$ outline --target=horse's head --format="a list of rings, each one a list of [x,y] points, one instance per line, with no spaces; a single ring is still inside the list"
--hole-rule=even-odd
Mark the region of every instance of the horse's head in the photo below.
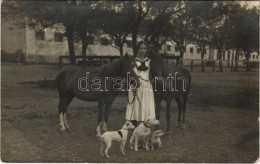
[[[149,57],[151,59],[150,66],[150,76],[151,74],[152,78],[157,77],[162,77],[164,70],[165,67],[163,59],[161,56],[155,54],[151,51],[150,50]]]
[[[120,61],[120,69],[119,71],[121,72],[121,76],[124,78],[127,78],[127,74],[131,75],[129,76],[137,79],[136,81],[138,86],[140,85],[139,82],[138,78],[139,78],[135,72],[134,71],[135,63],[134,58],[133,56],[129,56],[126,52],[125,56],[123,56],[119,59]]]

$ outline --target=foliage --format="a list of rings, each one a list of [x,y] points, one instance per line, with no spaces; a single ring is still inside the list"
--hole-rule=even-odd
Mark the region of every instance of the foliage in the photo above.
[[[115,47],[120,51],[120,55],[123,55],[123,47],[129,35],[132,39],[132,43],[133,55],[137,54],[139,43],[139,38],[141,38],[146,42],[148,47],[152,47],[154,51],[158,52],[162,44],[171,39],[176,45],[180,52],[180,57],[183,58],[187,44],[194,43],[198,46],[201,52],[201,58],[203,59],[207,47],[212,47],[218,49],[218,59],[221,60],[225,51],[231,49],[238,51],[243,51],[248,59],[252,51],[258,51],[259,37],[259,31],[258,27],[259,13],[257,8],[249,8],[237,2],[215,2],[211,1],[207,2],[191,1],[113,1],[110,2],[106,1],[4,1],[2,5],[2,18],[10,19],[17,25],[23,27],[26,25],[36,30],[51,27],[58,23],[63,24],[65,28],[65,35],[68,39],[68,45],[72,63],[75,64],[75,55],[73,43],[73,39],[74,35],[79,35],[82,42],[82,55],[86,56],[86,50],[91,38],[95,35],[108,34],[111,39],[110,45]]]

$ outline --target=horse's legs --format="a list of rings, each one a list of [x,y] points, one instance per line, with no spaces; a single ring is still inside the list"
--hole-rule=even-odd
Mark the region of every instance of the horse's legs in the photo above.
[[[177,121],[176,126],[180,126],[181,124],[181,118],[183,111],[183,96],[179,96],[175,98],[176,101],[178,105],[178,123]]]
[[[156,114],[155,112],[156,116],[156,119],[159,120],[160,120],[160,116],[161,104],[161,100],[162,100],[159,96],[155,96],[155,104]],[[155,128],[157,131],[159,129],[159,125],[156,125]]]
[[[104,120],[103,125],[103,130],[106,131],[107,131],[107,125],[109,114],[112,104],[105,104]]]
[[[182,128],[185,129],[186,128],[185,119],[186,105],[188,98],[188,94],[185,94],[183,97],[183,113],[182,124]]]
[[[105,104],[104,120],[106,122],[103,122],[103,130],[106,131],[107,131],[107,126],[109,114],[111,107],[115,98],[116,97],[112,97],[108,99]]]
[[[170,115],[171,109],[171,97],[167,97],[166,100],[166,104],[167,108],[166,112],[167,126],[167,133],[170,134],[170,121],[171,113]]]
[[[67,131],[70,131],[70,128],[67,122],[66,113],[66,111],[63,116],[64,122],[65,127]]]
[[[61,130],[60,128],[61,132],[65,132],[66,130],[64,123],[63,114],[61,113],[59,114],[60,118],[60,126]]]
[[[70,94],[66,92],[62,92],[64,93],[60,93],[60,100],[58,108],[59,110],[60,119],[60,123],[61,131],[64,132],[67,128],[69,131],[69,127],[66,119],[66,111],[68,106],[71,102],[73,98],[74,97]]]
[[[103,117],[103,113],[104,101],[100,101],[102,100],[98,101],[98,125],[96,130],[97,134],[97,137],[100,137],[101,135],[101,126]]]

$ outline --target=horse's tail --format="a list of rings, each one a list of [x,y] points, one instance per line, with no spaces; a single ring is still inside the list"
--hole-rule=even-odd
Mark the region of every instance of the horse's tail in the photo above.
[[[59,81],[61,80],[63,79],[61,79],[64,74],[64,71],[60,71],[56,77],[55,80],[55,81],[58,86]]]
[[[63,81],[64,83],[64,77],[63,79],[64,75],[64,72],[62,71],[60,71],[56,77],[55,80],[56,85],[59,91],[62,87],[63,89],[62,85],[63,87],[62,82]]]
[[[178,71],[182,73],[185,77],[187,81],[186,84],[186,88],[187,92],[189,92],[191,88],[191,79],[192,79],[190,71],[186,68],[182,67],[180,67]]]
[[[55,80],[58,90],[62,89],[60,90],[66,90],[68,86],[67,87],[68,78],[71,71],[73,71],[73,67],[67,67],[63,69],[57,74],[59,75],[57,75]]]
[[[191,72],[187,69],[186,68],[186,72],[188,79],[189,82],[188,87],[188,91],[190,91],[191,87],[191,81],[192,77],[191,76]]]
[[[68,83],[70,76],[76,73],[77,69],[79,69],[79,67],[77,66],[68,66],[64,68],[58,73],[59,74],[55,77],[57,78],[55,79],[57,87],[61,89],[67,89],[69,87],[68,84]]]

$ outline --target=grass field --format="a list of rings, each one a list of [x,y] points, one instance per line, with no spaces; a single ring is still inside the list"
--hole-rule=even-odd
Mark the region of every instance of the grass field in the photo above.
[[[192,88],[187,105],[186,122],[187,127],[185,130],[175,127],[175,123],[177,119],[177,107],[175,101],[172,102],[173,106],[171,113],[171,136],[162,136],[163,149],[148,151],[141,149],[137,152],[127,149],[128,141],[126,147],[126,155],[121,154],[119,148],[119,144],[115,142],[110,150],[111,158],[108,159],[99,155],[100,141],[96,141],[95,132],[97,121],[97,103],[91,102],[85,102],[74,99],[68,110],[68,122],[72,130],[71,133],[60,133],[59,129],[58,100],[58,93],[56,88],[41,88],[36,84],[25,82],[36,81],[45,78],[55,77],[58,72],[58,66],[40,65],[2,65],[1,80],[1,158],[3,162],[176,162],[180,163],[187,162],[245,162],[250,163],[256,161],[259,155],[259,127],[258,123],[259,109],[259,71],[249,72],[204,72],[206,73],[196,72],[192,73]],[[124,122],[125,110],[127,101],[125,95],[117,97],[112,107],[108,125],[108,130],[116,130],[120,129]],[[163,102],[163,109],[161,119],[161,127],[164,131],[166,127],[165,112],[165,103]]]

